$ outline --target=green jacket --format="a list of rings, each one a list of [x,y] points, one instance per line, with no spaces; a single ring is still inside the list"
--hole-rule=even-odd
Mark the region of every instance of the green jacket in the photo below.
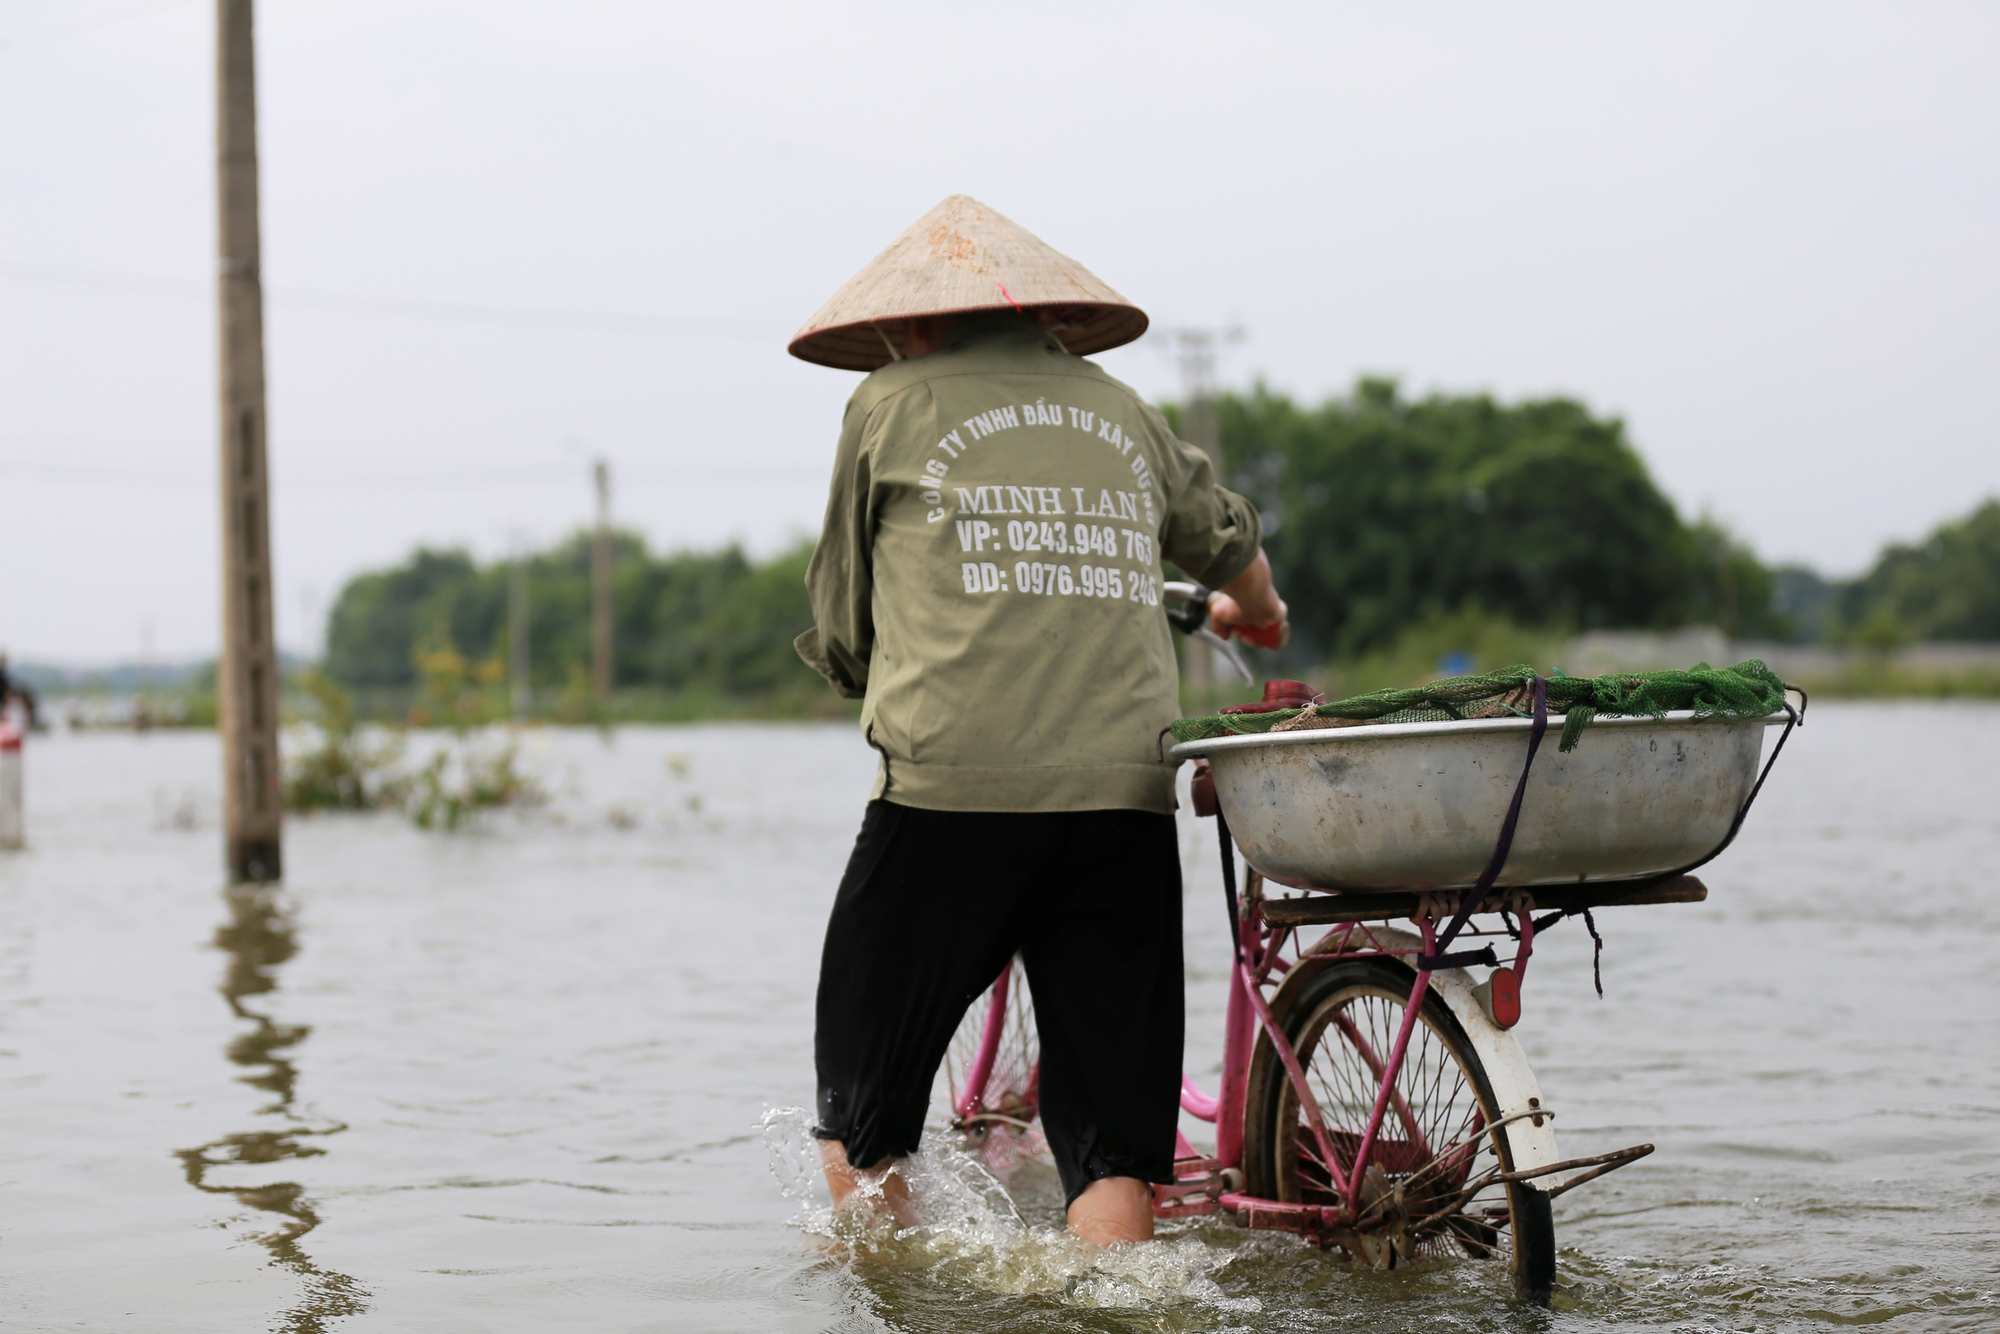
[[[873,795],[920,808],[987,811],[1174,810],[1172,766],[1158,759],[1157,735],[1178,716],[1178,666],[1160,596],[1162,558],[1212,588],[1235,578],[1257,555],[1261,526],[1251,503],[1217,485],[1207,454],[1176,439],[1159,413],[1093,363],[1068,355],[1032,324],[1011,314],[967,318],[940,351],[870,373],[847,405],[824,526],[806,578],[817,624],[796,640],[797,652],[844,696],[864,698],[862,728],[883,761]]]

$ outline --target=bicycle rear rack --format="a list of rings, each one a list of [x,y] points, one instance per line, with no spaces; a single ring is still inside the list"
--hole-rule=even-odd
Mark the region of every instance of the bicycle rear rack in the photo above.
[[[1261,909],[1265,923],[1273,927],[1293,927],[1408,918],[1418,915],[1424,895],[1415,891],[1354,891],[1314,892],[1303,898],[1263,899]],[[1599,907],[1702,902],[1708,897],[1704,883],[1692,875],[1677,875],[1648,881],[1532,887],[1536,909],[1550,909],[1572,914]],[[1480,910],[1495,910],[1498,904],[1486,904]],[[1498,890],[1490,898],[1500,897]]]

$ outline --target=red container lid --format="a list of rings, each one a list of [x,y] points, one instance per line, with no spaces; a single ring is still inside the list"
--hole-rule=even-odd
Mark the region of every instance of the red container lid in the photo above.
[[[1258,703],[1228,706],[1219,711],[1224,714],[1259,713],[1285,709],[1303,708],[1318,698],[1318,693],[1308,684],[1292,680],[1277,679],[1264,681],[1262,700]]]

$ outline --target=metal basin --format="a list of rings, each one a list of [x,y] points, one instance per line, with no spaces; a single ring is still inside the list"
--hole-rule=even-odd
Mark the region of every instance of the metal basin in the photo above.
[[[1177,759],[1207,757],[1229,829],[1251,865],[1278,881],[1327,888],[1451,888],[1474,884],[1491,856],[1526,754],[1528,720],[1510,719],[1383,725],[1220,738],[1183,743],[1170,752]],[[1511,854],[1498,885],[1521,886],[1637,879],[1687,866],[1717,848],[1754,783],[1765,728],[1786,718],[1694,721],[1691,714],[1673,713],[1662,719],[1597,719],[1567,755],[1557,749],[1560,719],[1552,719],[1530,776]]]

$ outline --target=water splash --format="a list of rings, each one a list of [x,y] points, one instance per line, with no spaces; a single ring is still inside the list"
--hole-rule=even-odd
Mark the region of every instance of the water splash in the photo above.
[[[1248,1314],[1263,1309],[1258,1298],[1228,1296],[1216,1278],[1241,1252],[1184,1232],[1102,1251],[1067,1234],[1062,1226],[1059,1199],[1047,1222],[1025,1216],[1006,1186],[942,1127],[931,1127],[921,1149],[901,1164],[917,1223],[900,1229],[881,1212],[865,1209],[832,1210],[821,1184],[820,1160],[809,1113],[796,1107],[768,1110],[761,1122],[770,1167],[782,1193],[799,1206],[792,1224],[836,1244],[858,1272],[924,1271],[928,1282],[940,1288],[964,1287],[995,1295],[1044,1297],[1063,1305],[1086,1308],[1160,1308],[1193,1303],[1217,1311]],[[879,1178],[862,1184],[863,1195],[882,1191]]]

